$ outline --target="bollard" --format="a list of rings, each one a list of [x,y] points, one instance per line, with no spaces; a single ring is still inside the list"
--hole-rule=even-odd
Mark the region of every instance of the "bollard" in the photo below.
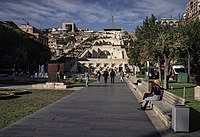
[[[186,98],[186,88],[184,86],[183,93],[183,98]]]

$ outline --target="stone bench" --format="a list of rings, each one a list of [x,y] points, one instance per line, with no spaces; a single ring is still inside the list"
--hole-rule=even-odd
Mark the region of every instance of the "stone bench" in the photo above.
[[[182,98],[169,92],[165,90],[163,92],[162,100],[158,101],[150,101],[149,103],[150,109],[152,109],[155,113],[163,122],[166,126],[170,128],[171,126],[172,111],[172,107],[175,105],[184,105],[185,103],[185,99]],[[145,92],[146,94],[147,90],[147,82],[142,81],[142,83],[141,85],[133,84],[133,85],[135,89],[139,94],[141,97],[142,98]],[[131,82],[130,79],[129,82]]]

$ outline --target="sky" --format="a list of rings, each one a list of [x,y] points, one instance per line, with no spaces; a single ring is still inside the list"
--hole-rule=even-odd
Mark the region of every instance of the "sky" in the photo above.
[[[157,18],[168,18],[172,17],[176,19],[183,15],[185,11],[185,7],[187,0],[0,0],[0,20],[5,21],[13,21],[18,25],[25,24],[24,18],[26,20],[33,26],[37,28],[61,28],[61,24],[64,22],[74,22],[78,28],[87,28],[90,30],[102,30],[105,28],[112,28],[112,16],[114,16],[115,24],[115,28],[122,28],[127,32],[134,31],[137,26],[141,26],[143,21],[147,16],[150,17],[152,13]]]

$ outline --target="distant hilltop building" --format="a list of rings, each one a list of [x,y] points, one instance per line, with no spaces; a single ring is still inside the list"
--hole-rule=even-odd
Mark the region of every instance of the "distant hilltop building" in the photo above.
[[[78,30],[82,32],[89,31],[89,29],[85,28],[78,28]]]
[[[162,22],[160,23],[164,25],[167,24],[175,26],[178,26],[179,20],[178,19],[168,18],[162,18],[156,21]]]
[[[184,20],[185,18],[186,22],[189,22],[194,20],[198,18],[200,19],[200,0],[188,0],[187,4],[186,5],[186,11],[184,15]]]
[[[68,32],[73,32],[73,33],[77,31],[76,24],[72,22],[70,23],[62,23],[62,30]]]
[[[41,31],[34,27],[30,25],[23,25],[19,26],[20,29],[25,32],[31,35],[28,36],[31,37],[35,39],[37,41],[43,44],[44,45],[48,46],[48,38],[44,36],[43,35],[42,31]]]

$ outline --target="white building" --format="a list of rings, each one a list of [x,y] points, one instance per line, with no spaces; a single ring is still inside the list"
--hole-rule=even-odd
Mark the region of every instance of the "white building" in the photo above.
[[[103,71],[103,70],[112,68],[118,72],[122,71],[120,70],[126,71],[129,66],[128,65],[128,58],[123,41],[122,37],[124,32],[120,29],[105,29],[105,30],[100,32],[101,35],[100,35],[94,43],[94,45],[92,46],[84,52],[83,53],[80,58],[84,59],[84,61],[79,61],[79,63],[86,67],[95,72],[95,71],[99,70]]]

